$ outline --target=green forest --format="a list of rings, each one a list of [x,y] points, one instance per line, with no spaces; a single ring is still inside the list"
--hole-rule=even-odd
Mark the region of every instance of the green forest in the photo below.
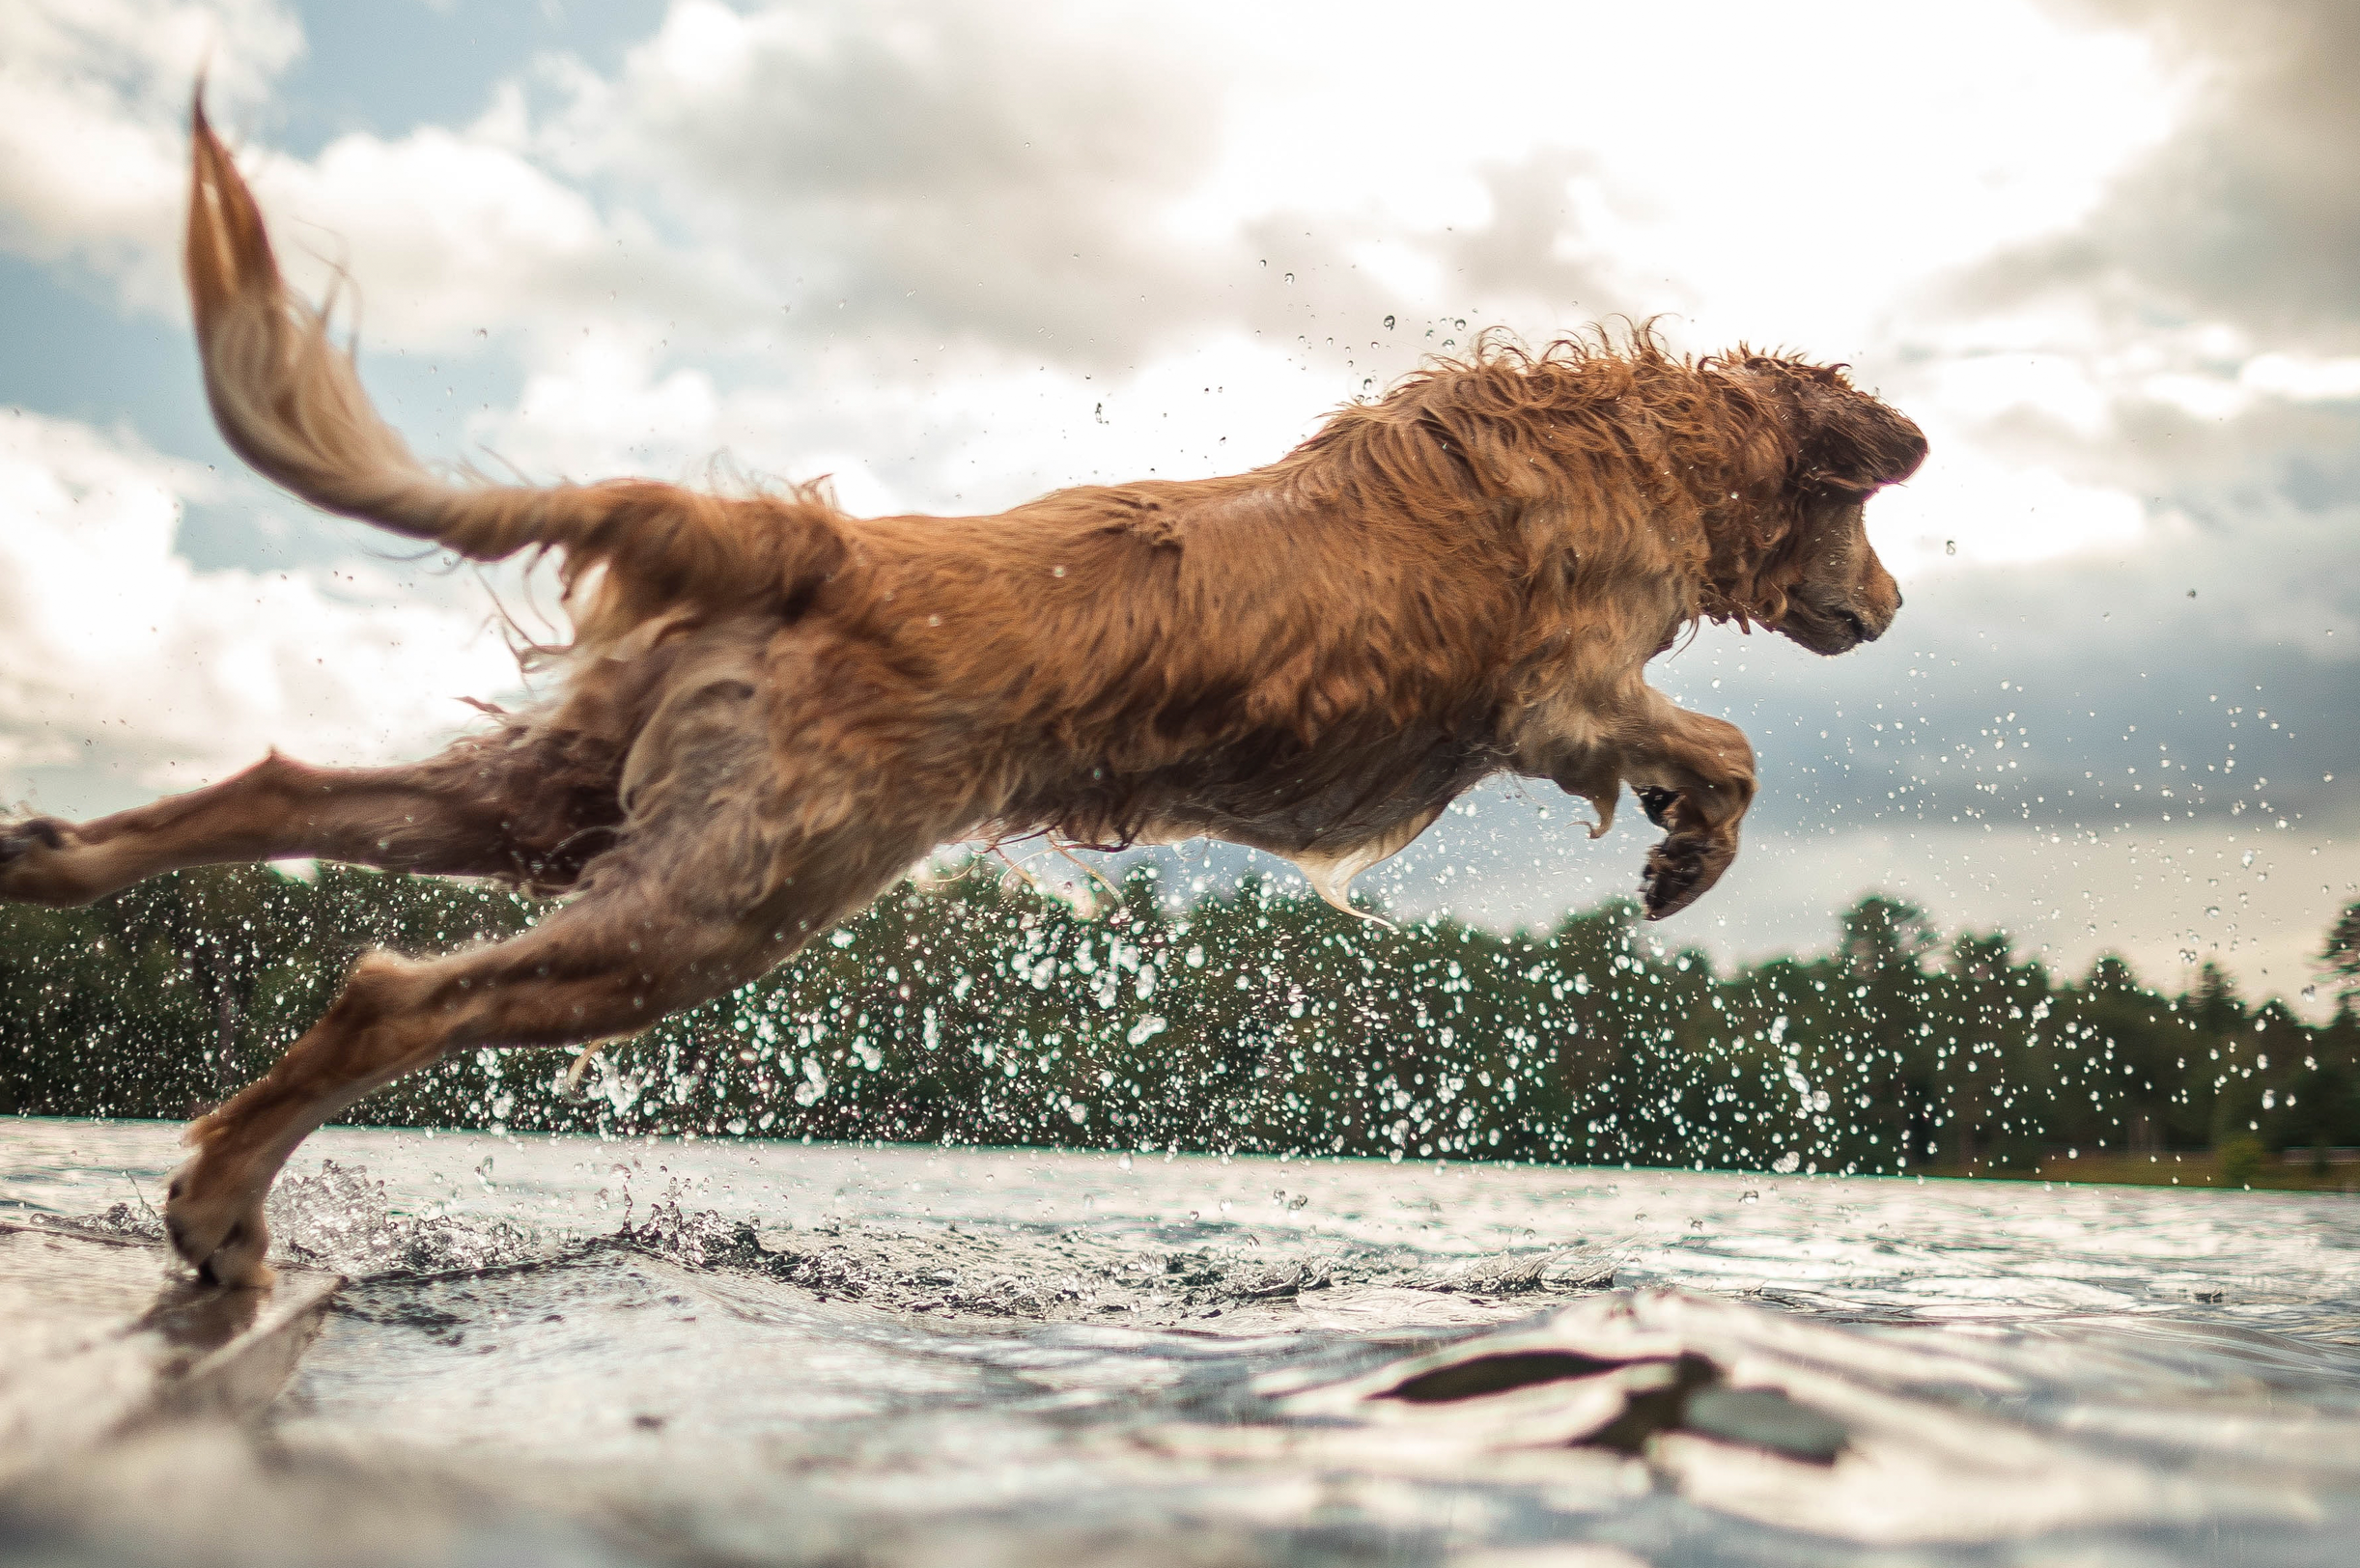
[[[2210,967],[2184,995],[2152,992],[2116,959],[2062,979],[1993,933],[1943,940],[1924,910],[1874,895],[1844,911],[1829,951],[1719,971],[1701,951],[1660,948],[1620,902],[1506,936],[1441,917],[1390,930],[1259,881],[1184,898],[1137,866],[1092,920],[979,862],[900,887],[772,976],[593,1058],[568,1094],[569,1052],[468,1050],[355,1106],[359,1122],[506,1129],[1365,1155],[1858,1173],[2033,1169],[2045,1154],[2360,1145],[2360,1017],[2348,988],[2332,1022],[2307,1025],[2278,1001],[2250,1002]],[[495,887],[324,866],[301,879],[265,868],[208,869],[159,878],[83,910],[0,907],[0,1112],[179,1118],[256,1076],[325,1003],[353,956],[371,945],[426,954],[524,928],[547,907]],[[2324,964],[2360,987],[2360,905],[2325,936]]]

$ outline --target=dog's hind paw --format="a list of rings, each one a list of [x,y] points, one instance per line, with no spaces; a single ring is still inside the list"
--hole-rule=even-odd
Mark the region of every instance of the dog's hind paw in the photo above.
[[[21,856],[38,849],[57,850],[64,846],[66,825],[53,818],[31,817],[0,825],[0,867],[5,867]]]
[[[172,1249],[194,1268],[202,1284],[258,1288],[272,1283],[274,1272],[265,1260],[270,1238],[260,1200],[228,1193],[211,1194],[204,1171],[205,1155],[201,1153],[176,1172],[168,1184],[163,1219]]]
[[[0,901],[49,902],[47,882],[52,879],[43,876],[44,862],[54,863],[52,857],[67,846],[67,825],[49,817],[32,817],[0,824]]]

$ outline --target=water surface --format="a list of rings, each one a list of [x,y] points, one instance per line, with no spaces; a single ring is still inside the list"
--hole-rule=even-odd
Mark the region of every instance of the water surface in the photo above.
[[[260,1435],[182,1434],[17,1506],[14,1545],[39,1559],[859,1563],[2349,1563],[2360,1529],[2360,1201],[2299,1194],[1327,1161],[461,1135],[335,1129],[308,1141],[272,1205],[282,1257],[351,1276],[324,1331]],[[21,1121],[0,1124],[0,1207],[140,1233],[177,1150],[166,1125]]]

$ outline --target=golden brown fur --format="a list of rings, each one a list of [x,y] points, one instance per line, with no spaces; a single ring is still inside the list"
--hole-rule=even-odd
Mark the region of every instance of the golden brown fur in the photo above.
[[[166,868],[308,854],[417,871],[506,877],[576,896],[535,930],[507,943],[428,962],[371,956],[328,1013],[259,1081],[190,1129],[196,1154],[172,1184],[166,1217],[176,1246],[211,1276],[246,1281],[263,1274],[262,1194],[297,1140],[359,1096],[460,1045],[571,1045],[627,1033],[761,974],[945,841],[1046,831],[1082,843],[1140,843],[1206,833],[1291,857],[1338,904],[1353,874],[1398,850],[1477,779],[1502,771],[1553,780],[1608,815],[1627,783],[1669,835],[1648,856],[1644,910],[1661,918],[1703,892],[1729,863],[1754,788],[1752,750],[1731,725],[1674,708],[1643,682],[1645,662],[1700,619],[1756,623],[1828,654],[1882,633],[1900,601],[1861,529],[1863,499],[1914,470],[1925,451],[1917,428],[1825,367],[1747,351],[1689,362],[1650,337],[1560,343],[1535,354],[1494,341],[1344,411],[1278,463],[1234,477],[1063,490],[993,517],[852,518],[814,491],[731,499],[641,481],[541,489],[437,480],[376,415],[319,313],[284,289],[254,201],[198,113],[186,265],[209,397],[224,435],[254,466],[315,503],[487,561],[533,550],[558,555],[577,633],[555,698],[415,768],[323,770],[274,755],[227,782],[82,826],[39,819],[0,829],[0,898],[71,904]]]

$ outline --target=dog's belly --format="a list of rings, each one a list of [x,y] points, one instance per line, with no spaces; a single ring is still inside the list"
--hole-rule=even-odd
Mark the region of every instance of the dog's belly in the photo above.
[[[1398,736],[1334,760],[1314,757],[1242,777],[1226,777],[1218,766],[1194,776],[1161,772],[1140,791],[1139,804],[1145,809],[1129,838],[1138,843],[1174,843],[1201,835],[1263,851],[1293,861],[1323,899],[1349,913],[1348,887],[1354,878],[1397,854],[1435,821],[1452,800],[1502,766],[1498,751],[1435,735],[1425,737]]]

